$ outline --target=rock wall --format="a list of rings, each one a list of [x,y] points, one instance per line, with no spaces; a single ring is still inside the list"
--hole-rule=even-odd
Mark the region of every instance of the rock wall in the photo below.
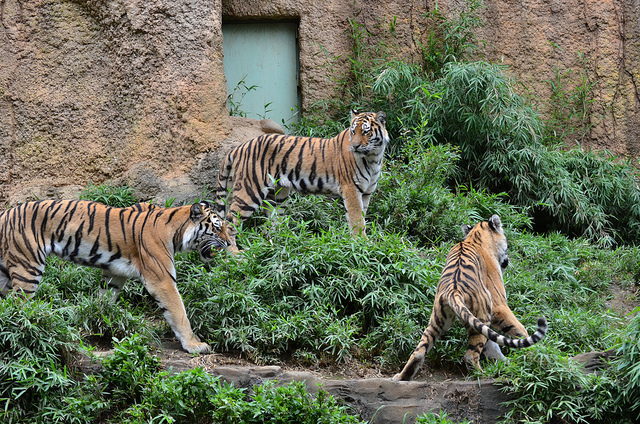
[[[119,178],[135,165],[143,164],[163,179],[189,172],[198,154],[217,147],[230,131],[225,103],[226,93],[222,59],[220,0],[184,2],[165,0],[117,0],[101,1],[37,0],[26,2],[18,0],[2,0],[0,11],[0,202],[23,201],[35,197],[57,195],[58,188]]]
[[[351,20],[370,33],[373,41],[393,42],[392,53],[418,60],[419,46],[430,30],[425,14],[435,9],[437,1],[391,0],[332,1],[275,0],[265,1],[223,0],[182,2],[171,0],[0,0],[0,204],[11,204],[35,198],[71,196],[90,181],[100,183],[110,180],[124,181],[140,188],[142,198],[199,194],[203,184],[213,185],[220,149],[239,139],[231,131],[232,124],[225,106],[226,95],[222,48],[221,20],[267,20],[292,19],[299,22],[300,71],[303,113],[319,100],[340,96],[334,77],[347,71],[353,43],[348,34]],[[478,30],[478,39],[485,41],[484,58],[505,63],[529,91],[542,98],[552,96],[551,81],[556,73],[571,70],[575,84],[588,84],[588,134],[578,139],[585,147],[606,148],[620,155],[640,157],[640,113],[638,87],[640,56],[639,2],[628,0],[542,0],[508,1],[487,2],[483,14],[486,25]],[[438,7],[446,16],[457,16],[466,0],[439,0]],[[540,106],[543,113],[551,113],[549,104]],[[568,93],[575,87],[562,87]],[[395,35],[389,39],[391,25]]]
[[[510,66],[511,70],[530,90],[539,96],[549,98],[552,94],[550,81],[554,79],[556,70],[564,72],[570,69],[574,82],[564,89],[568,91],[574,90],[576,85],[590,85],[589,112],[591,116],[588,123],[592,127],[581,144],[588,148],[608,149],[617,154],[636,158],[640,157],[640,100],[638,84],[640,80],[640,2],[629,0],[539,0],[521,1],[507,0],[499,2],[486,1],[485,26],[478,33],[479,38],[487,40],[486,55],[491,61],[501,61]],[[580,77],[581,73],[585,76],[584,82]],[[543,112],[550,114],[547,107]]]

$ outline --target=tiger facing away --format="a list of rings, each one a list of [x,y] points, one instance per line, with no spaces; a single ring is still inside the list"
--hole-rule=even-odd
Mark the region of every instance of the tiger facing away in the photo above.
[[[5,295],[11,290],[31,297],[36,290],[43,274],[46,256],[53,255],[81,265],[101,268],[108,286],[115,290],[114,301],[128,278],[139,279],[154,298],[184,349],[190,353],[208,353],[211,347],[199,340],[192,330],[180,295],[177,289],[174,256],[176,252],[199,251],[202,261],[211,259],[215,249],[224,249],[230,242],[226,225],[215,213],[211,204],[204,202],[180,207],[164,208],[146,204],[139,204],[125,208],[110,207],[95,202],[83,200],[45,200],[23,204],[0,213],[0,293]]]
[[[218,176],[217,199],[217,212],[220,218],[225,217],[225,201],[227,197],[229,183],[233,187],[231,200],[226,218],[235,225],[251,216],[265,200],[275,206],[287,199],[292,189],[305,194],[328,194],[342,197],[345,206],[348,223],[354,235],[365,235],[365,224],[364,219],[372,194],[376,189],[382,166],[384,152],[390,138],[386,130],[386,116],[384,112],[374,112],[359,113],[351,111],[351,125],[335,137],[327,139],[270,134],[266,134],[248,141],[232,149],[223,162]],[[231,229],[233,245],[228,250],[237,251],[235,243],[236,229]]]
[[[499,215],[494,215],[487,221],[479,223],[473,227],[463,226],[464,240],[453,247],[449,253],[445,266],[437,287],[433,309],[428,326],[423,333],[420,342],[401,372],[395,375],[393,379],[408,381],[413,379],[436,340],[448,330],[457,316],[469,331],[468,348],[465,354],[465,361],[468,366],[481,370],[479,359],[483,349],[499,357],[503,356],[496,344],[516,348],[528,347],[543,339],[548,329],[545,318],[539,318],[537,330],[531,337],[507,305],[502,273],[502,269],[508,265],[507,242]],[[491,329],[490,324],[506,334],[517,339],[504,337]]]

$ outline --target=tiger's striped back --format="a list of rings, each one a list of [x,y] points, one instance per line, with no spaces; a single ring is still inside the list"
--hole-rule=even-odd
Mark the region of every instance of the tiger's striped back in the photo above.
[[[234,148],[226,157],[218,175],[217,202],[217,212],[220,217],[225,217],[236,224],[248,218],[266,201],[276,204],[286,199],[292,190],[307,194],[322,194],[342,197],[347,211],[348,220],[354,234],[364,234],[364,218],[371,196],[376,189],[382,166],[384,151],[390,139],[386,130],[386,114],[368,112],[358,114],[352,113],[351,126],[334,137],[329,139],[271,134],[266,134],[248,141]],[[231,200],[227,211],[225,206],[228,192],[231,187]]]

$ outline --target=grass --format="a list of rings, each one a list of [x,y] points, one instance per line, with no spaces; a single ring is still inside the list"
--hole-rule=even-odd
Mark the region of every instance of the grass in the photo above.
[[[257,222],[240,230],[239,238],[246,250],[239,258],[220,254],[209,265],[201,264],[195,255],[177,255],[178,284],[193,328],[219,352],[237,352],[259,364],[293,362],[301,365],[358,363],[376,367],[390,375],[398,371],[413,349],[430,313],[435,289],[448,249],[458,240],[459,224],[452,228],[457,213],[469,224],[478,216],[499,212],[505,219],[510,248],[511,266],[504,272],[510,306],[527,328],[532,329],[539,315],[547,316],[551,329],[545,341],[532,349],[508,352],[509,366],[485,364],[486,374],[505,377],[505,386],[523,401],[513,405],[512,417],[533,417],[531,410],[546,404],[560,418],[563,398],[537,399],[529,395],[532,384],[554,384],[552,391],[576,390],[567,383],[579,372],[567,358],[578,353],[622,346],[630,319],[605,307],[613,286],[636,288],[640,251],[632,246],[606,250],[583,239],[571,239],[559,233],[533,234],[521,212],[494,195],[471,191],[449,192],[440,185],[441,216],[427,219],[433,208],[430,202],[400,205],[397,209],[416,207],[415,214],[439,225],[429,226],[429,238],[398,224],[397,211],[384,205],[399,200],[393,196],[399,181],[384,181],[373,204],[377,204],[370,217],[368,239],[351,237],[339,204],[316,197],[292,197],[287,216],[257,217]],[[196,370],[169,383],[159,378],[157,363],[148,350],[159,337],[171,336],[158,311],[138,282],[129,282],[117,304],[103,303],[96,295],[101,272],[76,266],[51,258],[36,299],[28,302],[9,297],[0,303],[3,322],[24,323],[1,333],[2,352],[19,352],[18,346],[42,342],[42,351],[34,350],[29,363],[3,355],[0,378],[6,422],[29,422],[35,417],[27,405],[38,401],[50,422],[84,422],[81,417],[101,417],[107,422],[143,422],[157,416],[185,422],[188,409],[202,419],[202,408],[218,396],[243,397]],[[80,340],[86,345],[115,341],[116,352],[101,375],[72,377],[72,353],[83,349]],[[425,367],[460,367],[465,346],[466,332],[457,324],[429,354]],[[426,174],[455,157],[440,146],[432,146],[421,159]],[[196,382],[203,385],[201,404],[180,406],[169,395],[187,390]],[[635,377],[630,377],[627,392],[615,394],[636,401]],[[589,416],[588,404],[575,400],[573,416]],[[632,359],[619,370],[633,376]],[[602,396],[603,381],[593,388],[594,396]],[[544,377],[550,372],[557,373],[557,383]],[[586,384],[592,377],[583,377],[574,384]],[[635,352],[627,341],[629,356],[634,359]],[[264,392],[276,397],[273,386]]]

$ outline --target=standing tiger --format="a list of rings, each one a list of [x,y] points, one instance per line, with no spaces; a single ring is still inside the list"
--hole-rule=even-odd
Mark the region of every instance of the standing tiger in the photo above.
[[[250,217],[265,200],[275,204],[280,203],[288,197],[291,189],[307,194],[328,194],[342,197],[345,206],[348,223],[354,235],[365,235],[365,224],[364,219],[372,194],[376,189],[382,166],[384,152],[389,140],[385,125],[386,117],[385,112],[371,113],[359,113],[351,111],[351,125],[335,137],[328,139],[270,134],[259,136],[236,147],[226,156],[218,176],[217,201],[217,212],[221,219],[225,216],[225,203],[228,193],[228,186],[233,177],[232,198],[226,218],[235,224]],[[233,245],[229,250],[235,250],[235,230],[231,230]]]
[[[109,287],[115,290],[114,301],[128,278],[139,279],[155,299],[183,348],[190,353],[208,353],[211,347],[199,340],[192,330],[180,295],[177,289],[174,256],[176,252],[199,251],[202,261],[211,259],[214,248],[226,248],[230,242],[225,223],[216,216],[211,204],[205,202],[181,207],[163,208],[147,204],[140,204],[125,208],[111,207],[87,200],[45,200],[26,203],[0,213],[0,293],[6,295],[11,289],[31,297],[39,285],[45,266],[45,258],[52,254],[77,264],[101,268]]]
[[[538,318],[538,330],[529,338],[527,331],[507,305],[502,273],[502,269],[508,265],[507,242],[499,215],[494,215],[487,221],[479,223],[473,227],[463,226],[464,240],[453,247],[449,253],[443,272],[438,284],[433,309],[428,326],[423,333],[419,344],[401,372],[394,376],[394,380],[411,381],[424,361],[426,355],[434,345],[435,341],[449,329],[457,316],[469,331],[468,348],[465,354],[465,361],[468,366],[481,370],[479,358],[484,348],[501,357],[500,348],[494,344],[516,348],[528,347],[543,339],[548,329],[545,318]],[[521,339],[511,339],[498,334],[488,326],[491,324],[511,337],[517,337]]]

